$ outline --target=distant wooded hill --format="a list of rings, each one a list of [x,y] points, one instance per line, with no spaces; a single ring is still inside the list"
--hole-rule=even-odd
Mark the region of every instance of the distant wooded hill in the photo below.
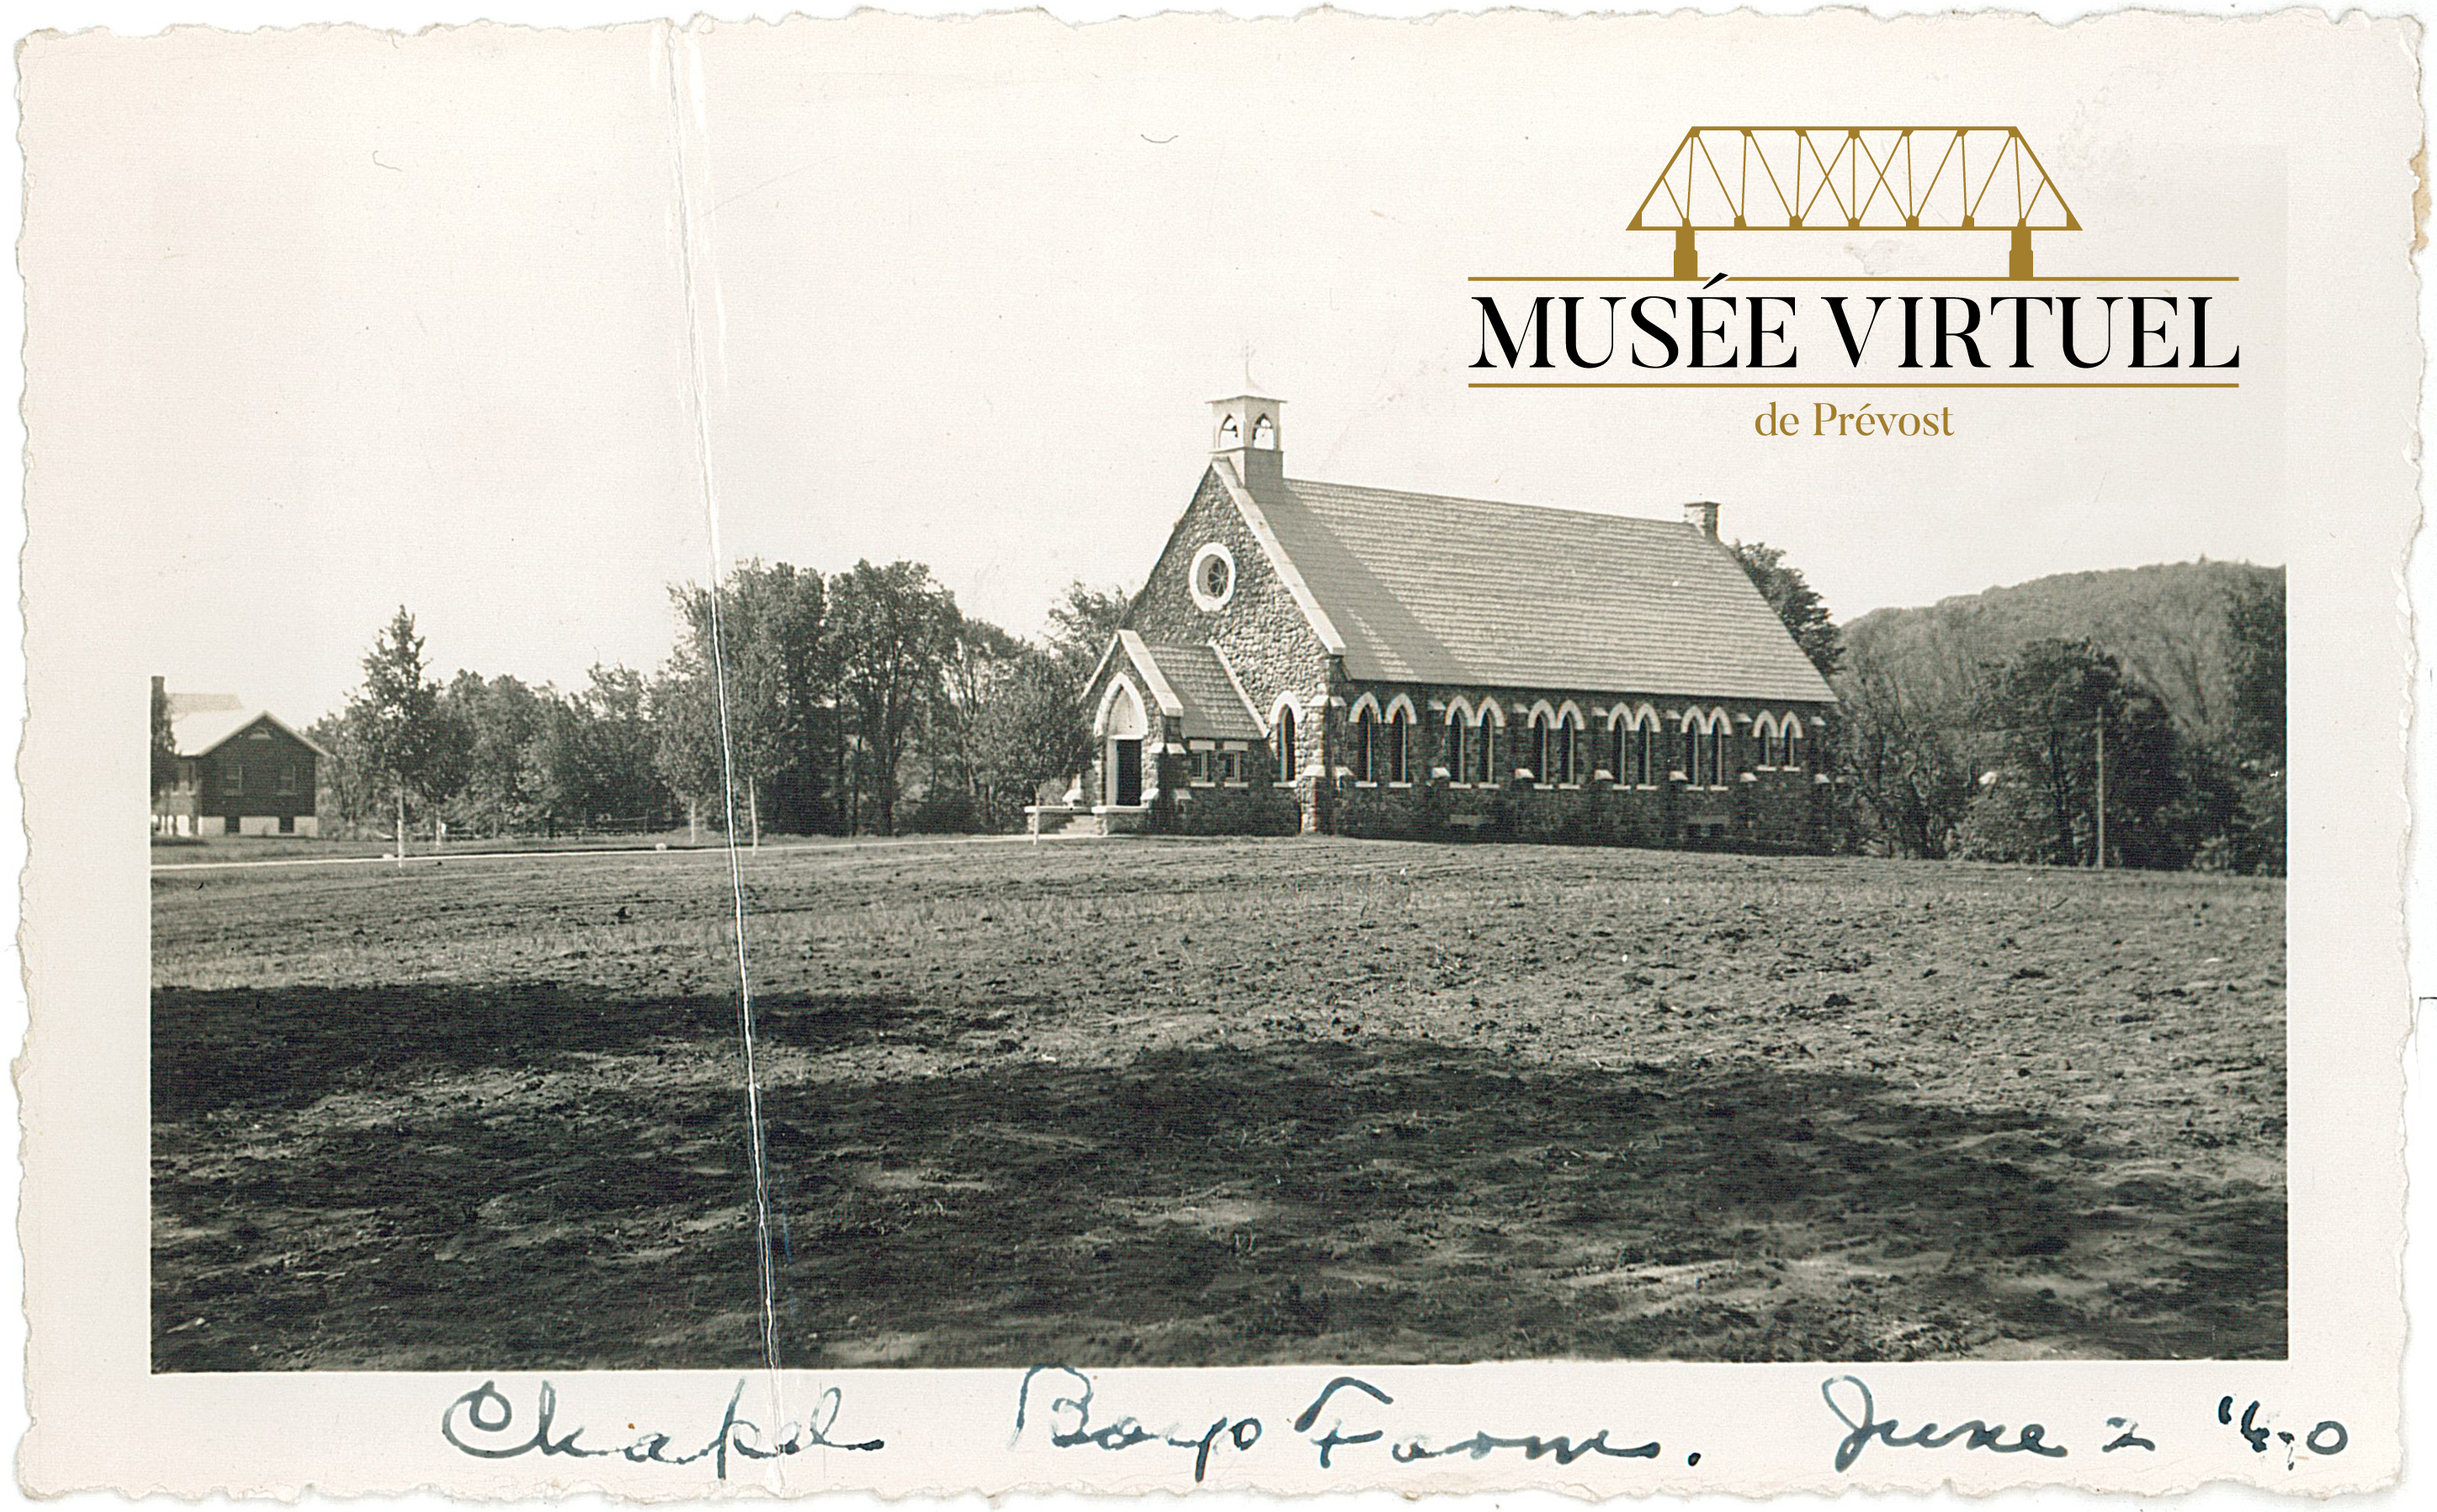
[[[2229,624],[2230,607],[2249,595],[2282,590],[2284,569],[2202,560],[2055,575],[1918,607],[1876,609],[1843,627],[1850,664],[1873,664],[1921,694],[1942,702],[1966,702],[1984,680],[1987,667],[2005,661],[2025,643],[2040,639],[2086,640],[2118,658],[2125,672],[2160,696],[2183,736],[2219,747],[2235,737],[2235,665],[2236,643]]]
[[[2143,865],[2227,865],[2243,870],[2282,869],[2283,569],[2204,560],[2051,576],[1915,608],[1879,609],[1843,626],[1844,662],[1835,679],[1848,733],[1848,768],[1860,789],[1864,839],[1900,853],[2072,861],[2096,853],[2080,818],[2095,777],[2095,723],[2107,723],[2129,782],[2136,751],[2154,770],[2145,784],[2148,814],[2119,816],[2119,792],[2109,792],[2110,856],[2138,836]],[[2137,705],[2154,708],[2155,735],[2136,737]]]

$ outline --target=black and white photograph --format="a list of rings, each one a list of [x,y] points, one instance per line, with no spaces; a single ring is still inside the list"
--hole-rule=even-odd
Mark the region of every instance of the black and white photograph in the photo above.
[[[1809,17],[1802,32],[1493,19],[936,23],[874,14],[781,25],[47,35],[26,44],[31,901],[70,819],[114,870],[56,897],[118,932],[92,990],[32,1001],[45,1013],[89,1019],[131,1070],[96,1094],[142,1152],[111,1178],[129,1366],[164,1389],[408,1389],[417,1454],[500,1475],[456,1436],[507,1404],[572,1429],[578,1383],[682,1371],[823,1402],[838,1422],[942,1391],[1251,1367],[1370,1391],[1400,1366],[1785,1366],[1795,1413],[1878,1471],[2157,1486],[2257,1474],[2244,1433],[2270,1413],[2315,1486],[2373,1485],[2393,1430],[2242,1382],[2324,1380],[2385,1316],[2312,1303],[2389,1273],[2303,1258],[2401,1222],[2380,1163],[2345,1189],[2310,1118],[2392,1119],[2385,1041],[2326,1051],[2339,1013],[2402,1014],[2395,888],[2404,626],[2384,603],[2319,607],[2409,540],[2410,463],[2292,417],[2329,397],[2300,161],[2208,137],[2222,97],[2362,69],[2356,134],[2384,149],[2418,129],[2411,73],[2353,32],[2300,21],[2186,65],[2179,21],[2033,34]],[[2019,1458],[1899,1448],[1922,1418],[2028,1421],[2001,1398],[1894,1399],[1907,1368],[2209,1363],[2165,1452],[2097,1393]],[[1464,1408],[1471,1453],[1601,1430],[1690,1477],[1704,1446],[1530,1394]],[[2418,346],[2362,334],[2361,431],[2408,436]],[[2314,224],[2407,243],[2410,183],[2381,162]],[[46,667],[74,678],[108,749],[43,742]],[[1079,1387],[1058,1402],[1078,1443],[1117,1411]],[[2392,802],[2342,801],[2334,741]],[[131,795],[137,708],[149,735],[147,815]],[[587,1443],[656,1429],[605,1405]]]

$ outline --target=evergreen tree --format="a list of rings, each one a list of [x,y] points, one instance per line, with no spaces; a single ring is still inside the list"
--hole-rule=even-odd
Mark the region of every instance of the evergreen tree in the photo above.
[[[1824,678],[1834,676],[1842,657],[1842,638],[1825,604],[1798,569],[1786,565],[1783,551],[1759,542],[1735,542],[1731,552],[1798,645]]]
[[[426,801],[447,796],[454,753],[439,706],[440,689],[428,676],[422,640],[412,614],[401,606],[362,660],[363,682],[350,699],[345,719],[353,728],[353,747],[359,760],[386,785],[393,801],[399,853],[402,858],[410,800]]]
[[[151,793],[154,800],[177,782],[178,755],[168,700],[162,679],[154,678],[150,690],[150,753]]]

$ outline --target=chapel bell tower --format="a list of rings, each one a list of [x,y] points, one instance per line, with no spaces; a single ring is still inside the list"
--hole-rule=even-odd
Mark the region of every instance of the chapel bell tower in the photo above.
[[[1212,452],[1214,458],[1230,460],[1246,487],[1275,486],[1283,481],[1281,419],[1282,400],[1248,395],[1211,401],[1214,430]]]

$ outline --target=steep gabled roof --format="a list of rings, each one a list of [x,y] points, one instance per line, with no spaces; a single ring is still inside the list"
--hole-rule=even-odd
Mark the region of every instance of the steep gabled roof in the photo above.
[[[313,740],[266,712],[245,709],[228,694],[171,694],[170,699],[170,722],[177,753],[183,757],[200,759],[259,722],[267,722],[322,757],[329,754]]]
[[[1266,524],[1343,645],[1347,675],[1359,679],[1832,702],[1834,695],[1727,551],[1697,525],[1287,479],[1254,491]]]
[[[1261,723],[1214,646],[1147,642],[1147,649],[1180,702],[1184,731],[1189,738],[1253,741],[1264,738]]]

